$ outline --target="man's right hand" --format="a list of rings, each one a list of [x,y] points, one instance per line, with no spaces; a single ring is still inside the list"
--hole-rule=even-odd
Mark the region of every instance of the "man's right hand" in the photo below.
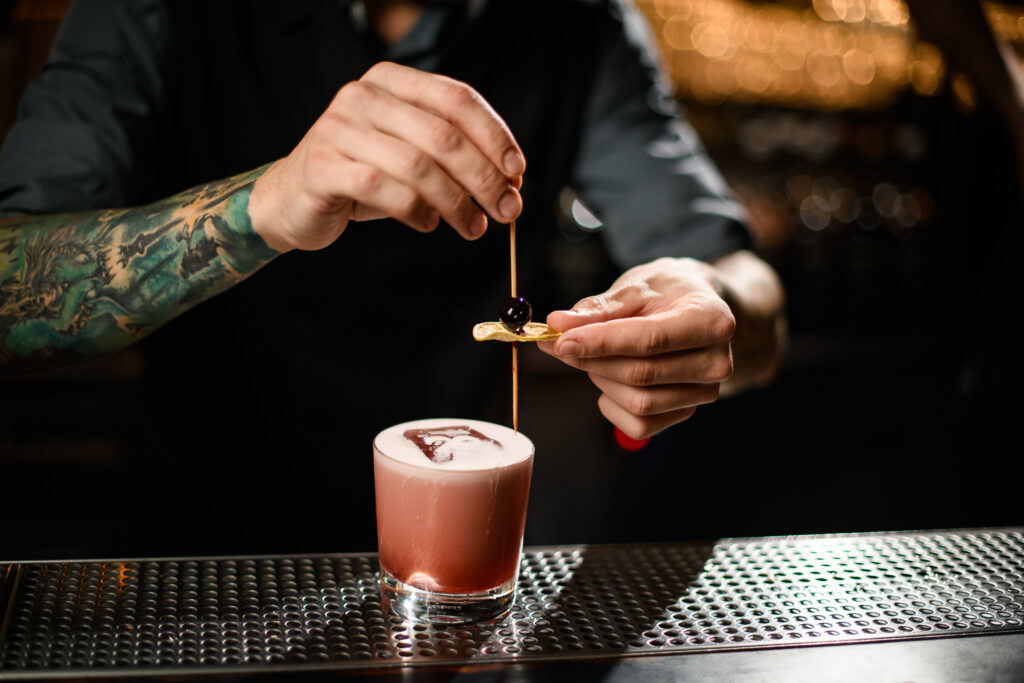
[[[248,207],[254,228],[272,248],[282,253],[294,249],[312,250],[326,247],[341,234],[348,222],[390,217],[424,233],[435,229],[442,218],[466,239],[478,239],[488,227],[485,212],[496,220],[507,223],[517,217],[523,206],[518,190],[526,159],[506,124],[479,94],[462,82],[391,63],[379,63],[360,78],[342,87],[328,108],[289,155],[272,164],[256,182]]]

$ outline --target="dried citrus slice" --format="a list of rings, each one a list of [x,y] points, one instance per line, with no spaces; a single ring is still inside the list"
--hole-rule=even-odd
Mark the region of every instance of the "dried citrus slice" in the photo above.
[[[532,322],[525,324],[521,335],[510,332],[501,322],[483,322],[475,325],[473,329],[473,338],[478,341],[486,341],[490,340],[512,342],[516,341],[531,342],[550,340],[557,338],[561,333],[543,323]]]

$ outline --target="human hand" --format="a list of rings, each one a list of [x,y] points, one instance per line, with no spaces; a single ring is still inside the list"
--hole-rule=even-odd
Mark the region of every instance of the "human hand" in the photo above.
[[[288,156],[272,164],[255,183],[248,208],[254,228],[272,248],[282,253],[291,249],[321,249],[334,241],[350,222],[392,217],[421,232],[434,231],[442,218],[466,239],[476,239],[487,230],[486,213],[503,223],[515,219],[523,207],[518,191],[525,166],[523,154],[505,123],[478,93],[462,82],[391,63],[379,63],[367,71],[362,78],[341,88],[327,109]]]
[[[663,258],[628,270],[605,293],[579,301],[570,311],[554,311],[547,318],[548,324],[563,332],[555,342],[541,342],[538,347],[567,364],[587,372],[592,382],[603,392],[597,403],[602,414],[629,437],[643,439],[691,417],[699,405],[716,401],[722,384],[734,373],[730,343],[737,323],[721,292],[722,287],[712,266],[692,259]]]

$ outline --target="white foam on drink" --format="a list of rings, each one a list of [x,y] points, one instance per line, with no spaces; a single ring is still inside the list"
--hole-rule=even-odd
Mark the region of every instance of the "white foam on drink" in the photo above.
[[[504,426],[482,421],[459,418],[433,418],[413,421],[392,426],[379,433],[374,442],[375,448],[393,459],[418,467],[441,470],[482,470],[508,466],[526,460],[535,451],[532,442],[524,435]],[[417,443],[405,435],[412,430],[416,430],[420,439],[434,449],[433,459],[425,453]],[[481,439],[457,427],[467,427],[487,438]]]

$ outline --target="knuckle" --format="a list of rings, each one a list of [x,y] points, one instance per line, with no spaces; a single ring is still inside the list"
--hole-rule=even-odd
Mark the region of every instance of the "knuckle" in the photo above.
[[[626,383],[633,386],[648,386],[654,383],[658,377],[658,372],[656,364],[652,361],[646,360],[638,360],[631,363],[626,373]]]
[[[592,334],[580,340],[578,337],[578,343],[584,353],[581,354],[585,357],[601,357],[607,355],[608,339],[602,334]]]
[[[629,281],[625,281],[614,285],[612,290],[609,291],[607,298],[618,302],[637,301],[642,301],[649,298],[651,294],[650,288],[645,286],[639,285]]]
[[[418,149],[410,148],[402,157],[400,163],[401,169],[406,177],[417,178],[421,178],[428,174],[430,165],[427,155]]]
[[[606,297],[603,295],[592,295],[584,298],[578,301],[572,310],[577,311],[597,310],[603,307]]]
[[[323,147],[314,146],[306,150],[301,160],[301,167],[304,178],[322,178],[330,163],[330,156]]]
[[[335,135],[335,131],[343,129],[347,124],[346,120],[341,110],[330,108],[321,115],[312,128],[313,132],[321,137]]]
[[[328,108],[328,112],[336,111],[344,108],[346,103],[352,95],[352,87],[353,83],[347,83],[336,92]]]
[[[630,398],[629,405],[629,412],[637,416],[648,416],[654,413],[655,403],[653,395],[649,391],[641,390],[633,392]]]
[[[732,357],[728,347],[725,347],[712,352],[710,361],[705,372],[705,379],[712,382],[720,382],[728,380],[732,375],[734,371],[734,365]]]
[[[429,139],[432,146],[438,153],[445,154],[449,154],[455,152],[461,145],[462,141],[462,137],[457,128],[447,120],[442,119],[438,119],[432,123],[429,132]]]
[[[369,78],[386,77],[395,67],[395,63],[384,61],[376,63],[367,70],[362,78]]]
[[[492,194],[497,198],[503,194],[508,186],[508,182],[500,172],[490,162],[481,163],[475,173],[477,180],[488,194]]]
[[[452,215],[458,215],[468,211],[473,207],[468,207],[463,194],[454,187],[444,198],[442,207],[447,214]]]
[[[420,203],[419,198],[415,193],[410,190],[401,193],[401,196],[397,197],[395,201],[395,214],[411,222],[422,222],[416,220],[419,214]]]
[[[736,319],[732,312],[726,307],[721,315],[717,316],[711,327],[712,334],[718,339],[729,340],[734,336],[736,329]]]
[[[373,95],[373,88],[368,83],[361,81],[351,81],[340,88],[335,97],[332,103],[348,107],[355,102]]]
[[[457,107],[461,107],[473,104],[477,101],[477,96],[474,90],[466,84],[460,81],[452,79],[446,79],[444,86],[445,89],[443,95],[446,101]]]
[[[380,172],[377,168],[370,166],[359,166],[352,174],[351,182],[354,194],[358,197],[365,197],[374,194],[380,186],[382,181]]]
[[[667,334],[661,326],[650,326],[648,330],[641,336],[640,343],[640,351],[647,355],[652,355],[660,353],[668,347],[669,341]]]

